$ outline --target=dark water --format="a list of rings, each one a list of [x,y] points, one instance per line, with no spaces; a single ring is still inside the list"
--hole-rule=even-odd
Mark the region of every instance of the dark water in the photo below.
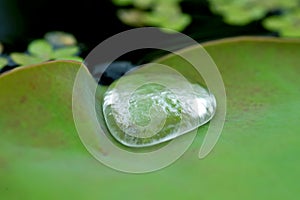
[[[13,50],[23,49],[30,40],[42,37],[46,32],[54,30],[60,30],[74,34],[78,40],[86,45],[87,49],[91,48],[108,37],[125,30],[132,28],[132,27],[125,25],[117,19],[116,14],[117,7],[112,4],[110,0],[93,1],[95,0],[75,1],[49,0],[0,0],[0,40],[6,44],[6,51]],[[203,0],[184,0],[182,3],[183,12],[189,13],[193,19],[192,24],[183,32],[199,41],[205,41],[220,38],[241,35],[268,35],[272,34],[261,26],[260,21],[252,23],[246,26],[231,26],[224,23],[221,17],[213,14],[209,11],[208,4]]]
[[[116,16],[117,7],[110,0],[93,1],[95,0],[75,1],[51,0],[0,0],[0,42],[4,43],[5,49],[4,53],[8,54],[16,51],[21,52],[25,51],[29,42],[35,39],[43,37],[46,32],[58,30],[72,33],[80,43],[82,51],[81,56],[84,57],[98,44],[107,38],[122,31],[133,28],[122,23]],[[231,26],[224,23],[221,16],[218,16],[210,12],[208,4],[205,0],[183,0],[181,4],[183,12],[190,14],[192,17],[192,22],[183,32],[199,42],[234,36],[249,35],[260,35],[267,36],[277,34],[268,31],[263,28],[260,21],[254,22],[246,26]],[[151,49],[145,49],[129,53],[121,57],[119,60],[124,61],[130,61],[123,66],[125,72],[129,65],[136,65],[145,63],[166,53],[164,52]],[[107,77],[105,82],[109,83],[115,78]],[[13,67],[10,66],[3,69],[1,72],[9,70]],[[123,71],[119,73],[122,75]],[[113,76],[118,77],[119,75]]]

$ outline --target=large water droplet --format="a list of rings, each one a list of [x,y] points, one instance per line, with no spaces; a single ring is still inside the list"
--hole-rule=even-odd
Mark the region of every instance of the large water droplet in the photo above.
[[[111,85],[104,95],[103,110],[105,120],[108,128],[113,137],[121,143],[127,146],[134,147],[142,147],[155,145],[175,138],[181,135],[189,132],[208,122],[214,115],[216,108],[216,102],[214,96],[204,88],[198,84],[192,84],[174,69],[158,64],[152,64],[140,68],[122,77]]]

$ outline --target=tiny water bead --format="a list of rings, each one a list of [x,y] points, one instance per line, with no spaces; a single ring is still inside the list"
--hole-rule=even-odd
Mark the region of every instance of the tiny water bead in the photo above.
[[[103,108],[103,114],[109,131],[115,139],[126,146],[133,147],[144,147],[154,145],[168,141],[193,130],[206,123],[213,117],[216,109],[216,102],[215,97],[199,84],[191,83],[184,77],[172,68],[157,64],[150,64],[142,67],[122,77],[110,85],[104,95]]]

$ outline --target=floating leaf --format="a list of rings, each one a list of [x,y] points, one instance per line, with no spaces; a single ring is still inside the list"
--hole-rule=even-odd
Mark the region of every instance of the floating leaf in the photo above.
[[[28,52],[30,53],[13,53],[10,55],[12,59],[16,64],[23,65],[37,64],[38,63],[51,60],[62,60],[67,59],[65,60],[83,61],[81,60],[83,59],[76,55],[79,53],[79,47],[77,46],[66,46],[55,49],[54,48],[50,43],[43,39],[39,39],[31,42],[28,47]],[[49,38],[51,38],[50,35]]]
[[[166,28],[181,31],[188,25],[189,25],[191,21],[191,17],[187,14],[182,13],[181,9],[179,4],[180,0],[158,0],[160,1],[146,0],[147,1],[139,0],[124,1],[116,1],[115,3],[120,6],[125,5],[130,5],[132,4],[134,8],[126,9],[119,9],[117,13],[118,16],[122,22],[129,25],[138,27],[143,26],[154,26]]]
[[[49,32],[45,34],[45,39],[51,44],[56,47],[61,47],[65,46],[76,45],[77,42],[75,37],[71,34],[63,32],[57,31],[53,31],[55,32]]]
[[[41,58],[33,56],[23,53],[11,53],[10,55],[13,61],[18,64],[21,65],[27,65],[39,63],[45,61],[45,59],[43,58]]]
[[[282,36],[299,36],[299,14],[294,13],[300,13],[299,2],[298,0],[284,0],[286,1],[278,0],[270,0],[266,1],[256,0],[236,0],[232,1],[220,0],[210,0],[211,10],[216,13],[223,15],[224,21],[230,24],[237,25],[245,25],[255,20],[263,19],[269,11],[273,11],[280,10],[282,14],[278,16],[274,16],[268,17],[262,22],[267,29],[272,30],[279,31]]]
[[[117,15],[122,21],[122,22],[128,25],[139,27],[143,26],[144,24],[146,12],[134,9],[120,9],[117,11]]]
[[[288,37],[299,37],[300,35],[300,8],[298,11],[286,13],[285,15],[281,16],[273,16],[268,18],[264,20],[263,25],[270,30],[276,31],[280,33],[280,35]]]
[[[63,57],[58,57],[54,60],[69,60],[81,62],[84,60],[80,57],[78,56],[61,56]]]
[[[28,48],[29,53],[33,55],[43,59],[45,60],[49,60],[53,51],[52,48],[52,47],[46,40],[42,39],[32,41],[29,45]]]
[[[178,5],[171,3],[161,3],[155,7],[153,11],[145,15],[145,23],[154,26],[162,27],[175,30],[183,30],[191,21],[191,17],[188,15],[181,13],[180,7]]]
[[[79,47],[75,46],[65,46],[67,47],[62,47],[55,50],[52,55],[52,58],[57,59],[58,59],[69,56],[73,56],[79,53]]]
[[[300,105],[299,80],[300,58],[300,41],[262,38],[239,38],[206,43],[204,46],[218,66],[226,86],[228,110],[225,126],[216,147],[205,159],[199,160],[197,156],[207,125],[200,129],[190,149],[173,165],[153,173],[134,175],[117,172],[97,162],[83,146],[76,131],[72,114],[72,95],[74,80],[81,63],[59,61],[17,69],[0,76],[0,89],[2,98],[0,98],[0,199],[123,199],[127,197],[134,199],[221,199],[241,199],[245,200],[262,199],[295,199],[299,196],[300,162],[300,129],[299,125]],[[173,54],[159,60],[160,63],[185,69],[189,64],[179,57]],[[192,53],[195,47],[187,48],[184,52],[196,57],[200,56]],[[105,155],[109,158],[109,150]]]

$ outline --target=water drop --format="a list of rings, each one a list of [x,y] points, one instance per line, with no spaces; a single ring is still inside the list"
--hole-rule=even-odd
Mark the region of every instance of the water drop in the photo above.
[[[168,141],[191,131],[208,122],[213,116],[216,109],[216,101],[214,96],[207,90],[197,83],[191,83],[183,76],[172,68],[157,64],[151,64],[140,68],[122,77],[110,85],[104,95],[103,108],[104,117],[108,128],[113,137],[118,141],[123,144],[130,147],[143,147],[155,145],[164,142]]]

